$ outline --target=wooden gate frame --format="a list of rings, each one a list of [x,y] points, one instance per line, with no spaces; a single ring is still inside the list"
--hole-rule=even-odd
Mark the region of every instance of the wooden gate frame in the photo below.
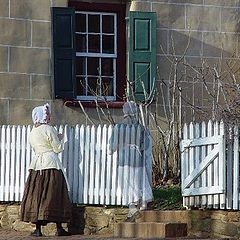
[[[201,125],[198,123],[190,123],[188,127],[185,123],[183,130],[183,139],[181,142],[181,184],[183,200],[183,205],[186,207],[211,207],[224,209],[226,206],[226,143],[224,132],[224,126],[223,122],[215,122],[209,121],[208,123],[202,122]]]

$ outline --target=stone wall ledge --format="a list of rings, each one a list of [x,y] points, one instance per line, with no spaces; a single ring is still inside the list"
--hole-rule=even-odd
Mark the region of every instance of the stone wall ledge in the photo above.
[[[175,210],[161,212],[160,210],[156,213],[171,217],[170,215],[175,216],[176,219],[172,218],[172,222],[185,222],[188,226],[188,236],[195,237],[235,238],[240,239],[240,225],[239,221],[240,217],[240,212],[236,211],[222,210]],[[73,205],[73,213],[71,225],[64,224],[64,227],[68,227],[72,233],[89,235],[93,234],[100,235],[112,235],[114,232],[114,225],[118,223],[123,222],[127,215],[128,208],[124,207],[83,206],[81,205]],[[21,222],[19,216],[20,204],[6,203],[0,203],[0,230],[12,230],[25,232],[27,231],[31,232],[34,228],[33,224]],[[51,223],[44,227],[43,230],[44,235],[49,236],[54,236],[56,229],[55,224]]]

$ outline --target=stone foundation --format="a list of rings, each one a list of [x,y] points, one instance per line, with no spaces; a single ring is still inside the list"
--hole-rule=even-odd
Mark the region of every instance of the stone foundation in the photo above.
[[[234,238],[240,239],[240,211],[208,210],[183,210],[181,211],[164,211],[164,213],[158,213],[158,220],[161,220],[159,216],[162,215],[165,220],[170,219],[174,222],[178,222],[187,223],[188,227],[188,235],[192,237],[201,237],[205,238],[209,237],[216,238]],[[127,215],[128,210],[127,208],[95,206],[73,206],[73,216],[71,225],[68,226],[64,223],[64,227],[68,227],[72,233],[89,235],[94,234],[114,234],[114,225],[117,223],[123,222]],[[18,204],[0,203],[0,229],[22,231],[33,231],[34,225],[27,223],[21,222],[19,218],[20,205]],[[54,235],[56,230],[55,224],[53,223],[43,227],[43,231],[44,235],[49,236]]]
[[[128,210],[127,208],[112,208],[84,206],[73,206],[73,211],[72,221],[71,225],[63,224],[64,228],[68,227],[72,233],[79,234],[84,234],[88,235],[95,234],[113,234],[114,228],[114,224],[123,221],[126,217]],[[2,229],[6,230],[27,231],[32,232],[35,226],[33,224],[21,222],[19,218],[20,204],[8,204],[0,203],[0,231],[2,227]],[[51,223],[43,227],[43,234],[47,236],[51,236],[55,234],[56,228],[55,224]]]

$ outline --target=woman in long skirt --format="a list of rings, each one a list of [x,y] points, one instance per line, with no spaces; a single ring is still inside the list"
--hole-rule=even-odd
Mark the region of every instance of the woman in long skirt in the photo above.
[[[69,223],[71,219],[71,204],[68,193],[67,180],[63,174],[62,165],[58,157],[58,153],[62,151],[63,147],[61,142],[62,138],[53,127],[49,125],[50,119],[50,106],[46,104],[42,106],[35,107],[32,112],[32,117],[34,126],[29,135],[29,142],[34,151],[35,155],[32,160],[29,167],[29,175],[25,187],[24,194],[21,205],[21,220],[25,222],[30,222],[36,224],[36,230],[30,235],[37,236],[42,236],[41,226],[51,222],[56,223],[57,230],[56,235],[59,236],[66,236],[71,234],[64,230],[61,223]]]

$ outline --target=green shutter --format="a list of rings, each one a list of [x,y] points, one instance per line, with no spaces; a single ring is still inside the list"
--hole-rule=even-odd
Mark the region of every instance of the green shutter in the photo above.
[[[75,11],[73,8],[63,8],[53,7],[52,10],[53,35],[53,43],[54,65],[54,81],[55,97],[58,98],[70,99],[74,99],[76,95],[76,87],[75,64]]]
[[[155,87],[156,71],[156,13],[152,12],[141,12],[129,11],[129,36],[128,77],[131,87],[129,87],[129,94],[130,99],[134,99],[140,101],[148,101],[153,95]]]

